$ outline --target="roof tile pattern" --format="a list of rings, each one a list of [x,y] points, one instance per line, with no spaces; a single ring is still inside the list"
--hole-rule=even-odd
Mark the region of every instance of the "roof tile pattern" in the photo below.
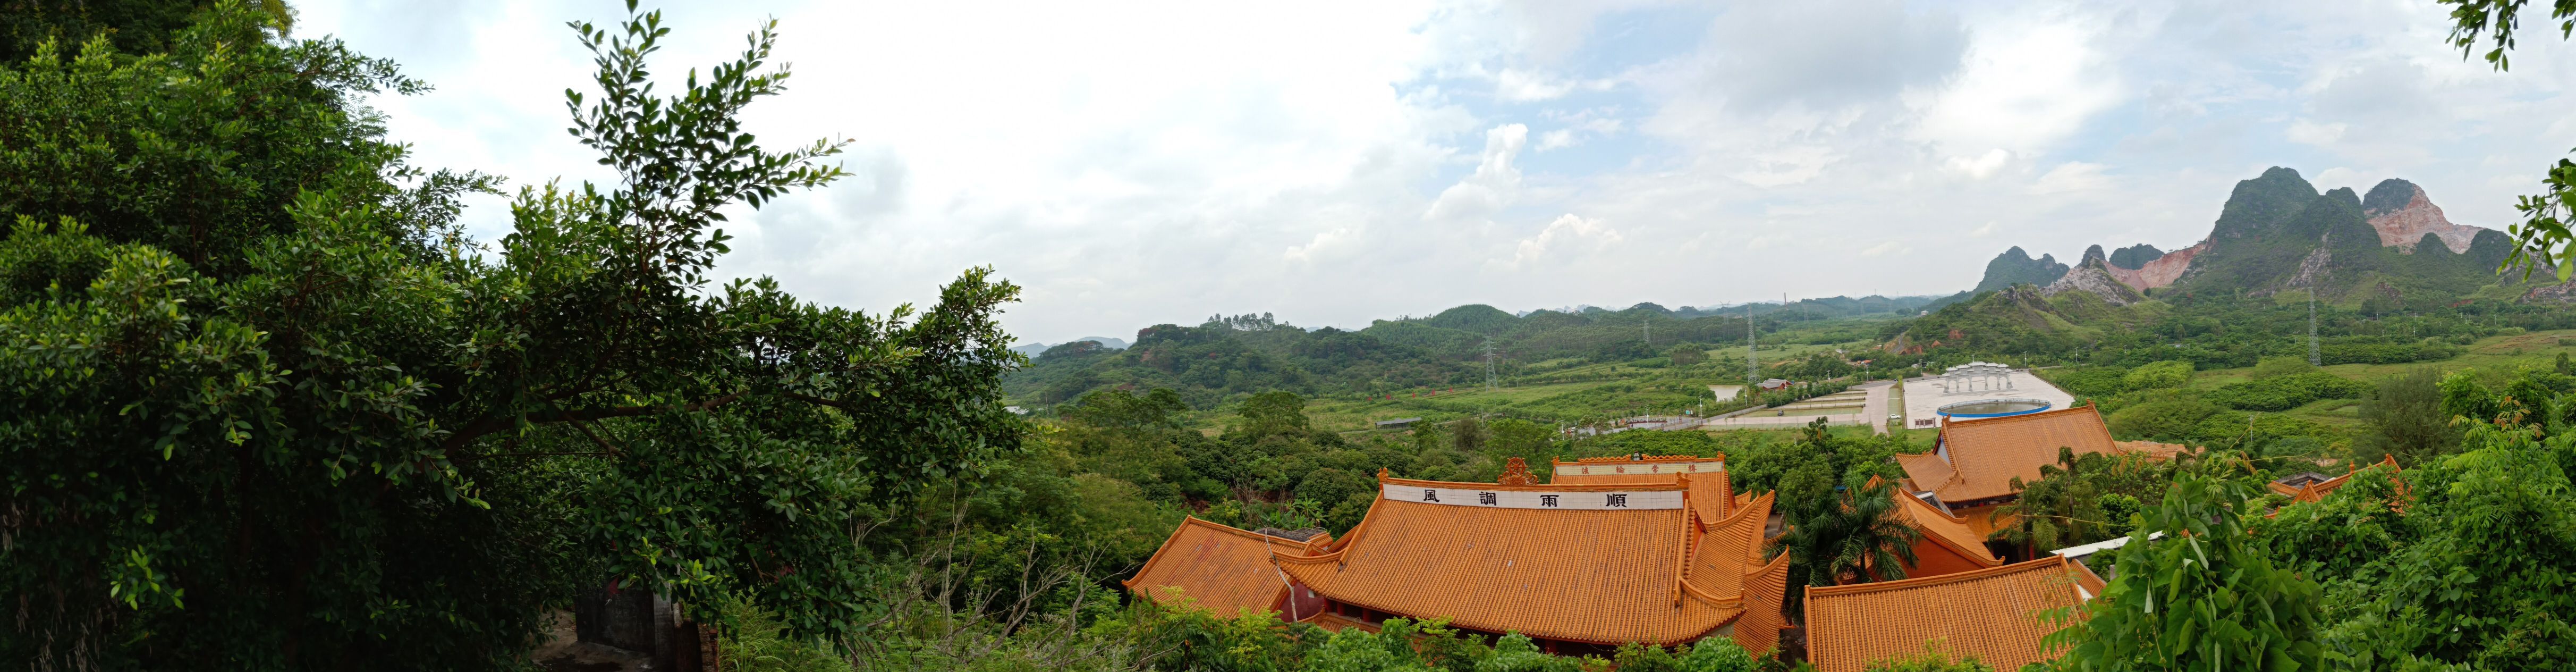
[[[1540,638],[1614,645],[1635,642],[1670,644],[1694,640],[1744,614],[1741,561],[1753,552],[1737,540],[1758,536],[1760,520],[1754,514],[1751,535],[1706,533],[1693,518],[1696,507],[1643,510],[1564,510],[1457,506],[1386,499],[1381,495],[1360,525],[1319,555],[1274,554],[1276,562],[1299,583],[1332,600],[1415,617],[1448,617],[1455,626],[1491,632],[1513,631]],[[1734,580],[1721,582],[1707,576],[1692,587],[1726,584],[1730,595],[1715,600],[1683,587],[1689,542],[1696,542],[1702,558],[1736,558]],[[1602,488],[1589,485],[1483,486],[1478,487],[1562,492],[1570,488]],[[1667,479],[1663,484],[1621,487],[1631,491],[1684,490],[1690,487]],[[1444,487],[1458,484],[1386,479],[1406,487]],[[1767,511],[1768,498],[1754,500]],[[1779,609],[1776,601],[1760,608]]]
[[[1955,657],[1973,657],[1997,670],[2014,670],[2055,656],[2042,646],[2042,638],[2060,626],[2039,620],[2048,610],[2076,605],[2083,599],[2077,583],[2090,576],[2081,566],[2054,555],[2042,559],[1971,572],[1917,579],[1806,589],[1809,660],[1821,672],[1859,672],[1872,662],[1921,653],[1929,642]],[[2099,583],[2086,592],[2099,592]]]
[[[1987,535],[1974,529],[1966,518],[1945,513],[1916,497],[1896,492],[1893,497],[1899,501],[1899,517],[1907,524],[1922,532],[1924,541],[1934,544],[1978,566],[1989,567],[2002,565],[2002,560],[1994,555],[1983,543]]]
[[[1785,616],[1777,606],[1782,600],[1787,588],[1789,557],[1784,552],[1744,579],[1744,603],[1751,606],[1735,626],[1731,636],[1738,645],[1747,651],[1758,654],[1766,650],[1778,648],[1781,631],[1786,628]],[[1759,605],[1772,605],[1769,609]]]
[[[1898,461],[1917,488],[1932,490],[1943,502],[1962,502],[2017,494],[2009,482],[2017,476],[2027,483],[2040,479],[2039,467],[2057,462],[2059,447],[2072,448],[2078,455],[2119,451],[2095,405],[2089,405],[2015,416],[1951,421],[1943,427],[1939,441],[1947,453],[1946,462],[1939,454],[1897,455]]]
[[[1270,537],[1191,517],[1186,519],[1125,586],[1158,602],[1191,604],[1227,616],[1248,608],[1256,611],[1273,610],[1287,589],[1271,559],[1274,551],[1305,552],[1300,542]]]

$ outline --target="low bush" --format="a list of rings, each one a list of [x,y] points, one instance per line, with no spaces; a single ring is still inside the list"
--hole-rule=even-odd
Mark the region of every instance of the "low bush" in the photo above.
[[[2371,390],[2371,385],[2322,372],[2310,372],[2284,375],[2228,385],[2203,393],[2203,398],[2213,403],[2240,410],[2265,411],[2285,411],[2320,399],[2358,399]]]

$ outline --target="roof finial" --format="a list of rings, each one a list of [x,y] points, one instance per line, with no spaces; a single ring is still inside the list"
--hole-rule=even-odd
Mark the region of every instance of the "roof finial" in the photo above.
[[[1531,485],[1537,482],[1529,470],[1526,461],[1521,457],[1510,457],[1497,483],[1501,485]]]

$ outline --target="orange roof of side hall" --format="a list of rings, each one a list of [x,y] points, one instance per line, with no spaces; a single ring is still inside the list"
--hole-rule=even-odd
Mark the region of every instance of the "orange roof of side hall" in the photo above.
[[[2026,483],[2040,479],[2039,466],[2056,463],[2060,446],[2073,449],[2077,454],[2120,452],[2095,405],[2089,405],[2015,416],[1950,421],[1943,426],[1932,453],[1895,455],[1914,491],[1931,491],[1944,502],[1957,503],[2015,495],[2009,481],[2018,476]]]
[[[1260,534],[1192,517],[1186,519],[1125,586],[1138,594],[1168,604],[1190,604],[1228,617],[1248,608],[1257,611],[1276,610],[1287,592],[1286,580],[1270,560],[1274,551],[1301,551],[1310,543]],[[1311,543],[1322,543],[1329,538],[1319,534]]]
[[[1919,498],[1902,492],[1895,492],[1890,495],[1899,501],[1898,514],[1902,521],[1921,532],[1922,540],[1916,544],[1919,568],[1909,568],[1909,575],[1926,568],[1939,572],[1955,565],[1942,563],[1928,555],[1926,551],[1936,548],[1956,556],[1967,565],[1978,567],[1994,567],[2004,563],[1984,543],[1986,535],[1975,530],[1966,518],[1950,514]]]
[[[1955,658],[1973,657],[1996,670],[2009,670],[2056,657],[2041,644],[2044,636],[2063,626],[2040,619],[2048,610],[2077,605],[2101,593],[2103,581],[2080,564],[2054,555],[2038,560],[1962,573],[1925,578],[1805,589],[1809,661],[1821,672],[1859,672],[1872,662],[1920,654],[1930,645]]]
[[[1776,647],[1787,568],[1785,556],[1763,563],[1760,536],[1772,502],[1768,495],[1747,499],[1722,519],[1703,518],[1701,479],[1723,479],[1723,474],[1666,474],[1660,483],[1464,483],[1399,479],[1380,473],[1381,493],[1361,523],[1339,540],[1307,551],[1274,553],[1272,557],[1298,584],[1334,601],[1416,618],[1447,617],[1454,626],[1489,632],[1517,632],[1537,638],[1611,645],[1638,642],[1669,645],[1725,634],[1755,651]]]

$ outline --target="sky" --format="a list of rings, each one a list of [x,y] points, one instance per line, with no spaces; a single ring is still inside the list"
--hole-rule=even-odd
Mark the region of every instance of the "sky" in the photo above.
[[[2185,247],[2206,236],[2233,183],[2285,165],[2324,189],[2410,179],[2456,222],[2502,229],[2548,165],[2576,146],[2576,51],[2536,14],[2503,74],[2446,46],[2445,9],[2420,0],[2081,3],[1828,1],[1716,3],[1562,0],[1531,2],[1053,3],[734,0],[661,4],[668,45],[652,62],[666,85],[735,57],[764,22],[775,19],[789,90],[750,107],[745,125],[773,146],[845,139],[843,181],[733,213],[724,278],[770,276],[807,301],[873,311],[936,301],[938,287],[979,265],[1026,289],[1003,321],[1024,343],[1131,336],[1143,326],[1265,311],[1297,326],[1351,328],[1476,302],[1512,310],[1654,302],[1671,308],[1830,296],[1951,294],[1976,284],[1987,261],[2010,246],[2072,262],[2088,245]],[[520,186],[617,180],[567,134],[566,90],[589,90],[593,65],[566,21],[612,25],[626,14],[618,2],[300,0],[296,38],[335,37],[436,87],[427,94],[374,100],[418,165],[486,171]],[[477,238],[495,240],[510,228],[506,197],[475,198],[464,218]]]

